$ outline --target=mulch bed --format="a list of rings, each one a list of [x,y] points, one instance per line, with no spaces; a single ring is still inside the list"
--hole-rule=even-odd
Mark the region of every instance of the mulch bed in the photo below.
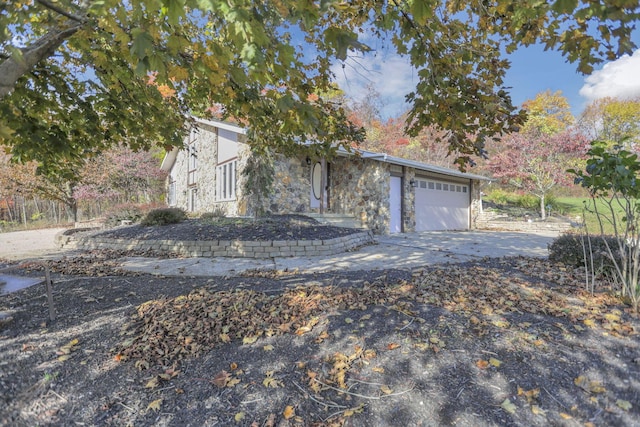
[[[0,323],[0,425],[19,425],[322,426],[453,425],[636,425],[640,415],[640,322],[621,302],[605,291],[592,295],[583,291],[581,273],[538,258],[485,259],[475,263],[430,266],[422,271],[351,272],[308,274],[285,272],[250,272],[238,277],[164,277],[121,273],[118,262],[123,253],[95,250],[80,257],[48,262],[53,272],[56,321],[49,321],[44,285],[0,297],[0,311],[10,312],[12,320]],[[39,274],[43,263],[23,263],[14,273]]]
[[[319,224],[315,219],[301,215],[290,214],[288,215],[275,215],[257,219],[247,218],[222,218],[206,220],[196,219],[190,219],[180,223],[154,227],[147,227],[139,225],[117,227],[97,234],[102,237],[115,238],[158,240],[179,240],[202,241],[227,240],[261,241],[294,240],[323,240],[335,238],[355,233],[362,230]]]

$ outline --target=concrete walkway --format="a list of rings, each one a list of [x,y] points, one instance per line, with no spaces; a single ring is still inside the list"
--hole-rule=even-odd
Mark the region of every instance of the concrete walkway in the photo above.
[[[377,244],[366,246],[354,251],[321,257],[299,257],[267,259],[219,258],[158,259],[137,257],[128,258],[123,265],[126,270],[162,275],[207,276],[221,276],[238,274],[248,270],[279,270],[296,271],[308,273],[347,270],[364,270],[397,269],[410,270],[437,263],[458,263],[488,257],[497,257],[522,255],[527,256],[544,257],[548,255],[547,247],[557,235],[553,233],[545,234],[534,234],[511,232],[481,231],[468,231],[464,232],[433,232],[411,233],[386,236],[377,236]]]

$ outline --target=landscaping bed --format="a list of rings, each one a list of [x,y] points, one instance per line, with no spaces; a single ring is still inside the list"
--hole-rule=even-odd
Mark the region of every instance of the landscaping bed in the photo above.
[[[333,425],[364,426],[411,425],[634,425],[640,417],[640,324],[628,309],[605,292],[592,295],[583,291],[581,273],[537,258],[485,259],[477,263],[433,266],[420,272],[350,272],[304,275],[282,272],[255,272],[236,277],[172,278],[125,273],[119,270],[120,252],[96,251],[77,257],[47,262],[54,277],[55,322],[49,321],[44,286],[33,287],[0,298],[0,311],[11,312],[13,320],[0,326],[0,425],[234,425],[245,426]],[[16,266],[14,273],[41,274],[42,262],[32,262]]]

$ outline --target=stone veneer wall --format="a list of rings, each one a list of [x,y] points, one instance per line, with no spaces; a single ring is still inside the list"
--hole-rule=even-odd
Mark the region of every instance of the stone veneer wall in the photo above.
[[[338,157],[331,163],[330,176],[331,189],[330,196],[330,206],[332,212],[352,215],[370,230],[377,234],[388,234],[390,215],[389,207],[390,185],[390,172],[388,163],[354,157],[348,158]]]
[[[406,167],[405,166],[403,174],[403,216],[402,220],[403,224],[403,232],[411,232],[415,231],[416,223],[415,194],[415,190],[410,183],[412,179],[415,179],[415,169]]]
[[[56,243],[61,247],[90,250],[97,249],[136,250],[166,252],[195,257],[231,257],[262,258],[304,256],[324,256],[344,252],[362,245],[372,243],[373,237],[370,232],[360,232],[336,238],[324,240],[244,241],[231,240],[199,241],[151,240],[120,239],[95,236],[89,234],[79,235],[62,232],[55,236]]]
[[[311,167],[306,164],[306,159],[300,156],[286,157],[282,155],[277,155],[274,161],[275,173],[273,185],[273,191],[269,198],[267,209],[269,212],[277,214],[290,213],[303,213],[311,211],[310,206],[311,183],[310,181]]]

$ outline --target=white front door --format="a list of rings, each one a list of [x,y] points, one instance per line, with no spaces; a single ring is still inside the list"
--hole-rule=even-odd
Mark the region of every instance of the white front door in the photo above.
[[[324,171],[321,164],[322,163],[318,162],[313,165],[311,169],[311,183],[310,206],[312,208],[320,208],[320,198],[323,197],[324,199],[324,208],[327,209],[327,192],[322,190],[323,174],[324,176],[324,181],[326,186],[327,179],[327,175],[326,168]]]
[[[402,178],[398,177],[392,176],[390,182],[390,197],[389,201],[390,205],[390,233],[398,233],[402,232]]]

